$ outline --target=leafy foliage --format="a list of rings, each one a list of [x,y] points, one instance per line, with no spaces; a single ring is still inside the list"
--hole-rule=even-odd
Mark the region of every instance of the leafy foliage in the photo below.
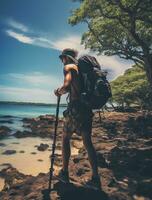
[[[152,101],[150,97],[150,86],[147,80],[145,72],[142,68],[140,68],[135,65],[131,68],[125,71],[124,75],[119,76],[118,78],[111,82],[112,91],[113,93],[113,97],[112,101],[120,106],[124,106],[137,105],[141,107],[142,108],[152,108]]]

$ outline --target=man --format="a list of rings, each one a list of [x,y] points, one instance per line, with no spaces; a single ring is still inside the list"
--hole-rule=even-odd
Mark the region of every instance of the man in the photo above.
[[[63,86],[54,91],[56,96],[60,96],[66,93],[69,93],[69,102],[67,108],[68,109],[63,112],[64,119],[65,118],[63,131],[62,142],[62,159],[63,165],[61,170],[60,171],[58,176],[63,179],[65,180],[63,181],[69,182],[69,177],[68,168],[70,155],[71,151],[70,146],[70,139],[73,133],[77,133],[77,134],[82,136],[83,142],[84,145],[87,151],[89,160],[92,170],[92,176],[91,180],[87,181],[86,184],[97,188],[101,188],[101,184],[100,179],[98,172],[97,161],[96,153],[91,140],[92,124],[92,120],[93,114],[91,108],[85,104],[81,102],[81,90],[80,75],[78,69],[76,57],[77,57],[77,51],[76,51],[72,49],[64,49],[62,53],[59,57],[64,65],[64,82]]]

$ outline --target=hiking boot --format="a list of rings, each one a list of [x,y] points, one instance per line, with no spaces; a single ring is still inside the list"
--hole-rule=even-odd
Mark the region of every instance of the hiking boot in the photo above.
[[[96,190],[101,190],[101,184],[100,177],[99,176],[95,177],[92,176],[92,178],[84,183],[85,186]]]
[[[69,175],[68,171],[64,171],[62,168],[59,172],[59,175],[58,173],[57,178],[63,182],[68,183],[69,183]]]

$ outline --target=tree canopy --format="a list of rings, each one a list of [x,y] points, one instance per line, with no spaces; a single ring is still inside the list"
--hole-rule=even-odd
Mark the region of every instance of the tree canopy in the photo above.
[[[127,59],[133,60],[137,65],[145,65],[146,74],[151,85],[152,85],[152,0],[74,0],[80,2],[80,7],[74,10],[70,18],[69,17],[69,22],[72,26],[82,22],[87,23],[89,29],[82,35],[82,41],[85,45],[85,47],[97,52],[100,54],[104,54],[109,56],[113,55],[117,55],[122,58]]]
[[[118,78],[111,82],[112,92],[113,93],[112,102],[118,105],[119,106],[123,106],[121,107],[135,105],[140,106],[140,108],[152,108],[152,101],[150,97],[150,86],[147,80],[145,72],[142,68],[140,68],[135,65],[131,68],[125,71],[124,75],[119,76]]]

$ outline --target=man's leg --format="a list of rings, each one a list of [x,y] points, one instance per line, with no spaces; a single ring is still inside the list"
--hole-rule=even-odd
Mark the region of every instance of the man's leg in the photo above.
[[[93,177],[97,177],[98,175],[98,171],[97,158],[95,149],[92,143],[91,136],[91,127],[90,130],[86,131],[83,131],[82,133],[83,143],[86,149],[88,154],[88,158],[92,169],[92,175]]]
[[[70,143],[70,139],[72,134],[71,134],[64,132],[63,131],[62,140],[62,164],[63,162],[62,168],[64,171],[68,171],[69,160],[70,158],[71,152]]]
[[[58,177],[59,178],[63,181],[67,182],[68,184],[69,180],[69,176],[68,169],[69,161],[71,153],[70,143],[70,139],[72,134],[68,134],[68,133],[64,131],[62,137],[62,168],[59,172]]]

